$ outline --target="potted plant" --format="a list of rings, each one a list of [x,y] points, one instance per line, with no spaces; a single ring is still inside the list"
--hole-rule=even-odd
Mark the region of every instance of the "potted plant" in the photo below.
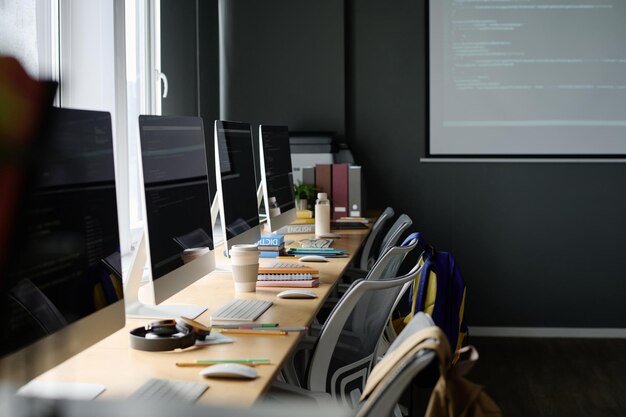
[[[310,201],[316,197],[316,187],[312,185],[303,183],[294,184],[294,195],[296,202],[296,209],[300,210],[304,210],[308,209],[309,200]]]

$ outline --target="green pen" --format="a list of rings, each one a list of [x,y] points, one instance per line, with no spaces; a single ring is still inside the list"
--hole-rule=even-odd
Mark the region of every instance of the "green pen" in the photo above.
[[[256,358],[258,359],[214,359],[200,360],[196,360],[193,362],[199,364],[208,363],[251,363],[266,362],[270,362],[270,360],[268,359],[260,359]]]

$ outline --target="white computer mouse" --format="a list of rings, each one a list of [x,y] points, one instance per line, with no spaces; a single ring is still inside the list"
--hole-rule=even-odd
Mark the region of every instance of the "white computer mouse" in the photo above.
[[[301,257],[298,259],[302,262],[328,262],[328,260],[326,257],[319,255],[306,255]]]
[[[291,299],[306,299],[317,298],[316,294],[310,291],[302,289],[291,289],[280,292],[276,296],[280,298]]]
[[[257,377],[257,370],[250,366],[242,364],[232,363],[224,363],[220,364],[215,364],[205,368],[200,371],[200,375],[210,378],[222,378],[245,379],[253,379]]]

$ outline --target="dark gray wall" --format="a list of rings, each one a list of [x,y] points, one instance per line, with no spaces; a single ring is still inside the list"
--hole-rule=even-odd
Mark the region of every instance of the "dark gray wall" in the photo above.
[[[468,285],[467,316],[471,326],[626,327],[626,274],[621,263],[626,246],[622,235],[626,229],[626,193],[623,186],[626,178],[625,164],[502,164],[419,163],[425,152],[427,133],[427,78],[426,15],[423,1],[346,0],[344,12],[344,1],[235,1],[228,32],[237,47],[228,61],[227,105],[225,116],[251,121],[272,120],[302,129],[324,127],[308,123],[313,120],[343,127],[358,163],[363,165],[368,205],[373,208],[390,205],[414,218],[414,229],[422,231],[435,247],[453,252],[458,258]],[[345,108],[321,98],[332,96],[327,84],[345,90]],[[333,71],[311,71],[310,64],[323,61]],[[267,80],[282,88],[268,100]],[[343,35],[337,27],[345,28],[346,47],[343,56]],[[284,24],[284,20],[300,22],[301,18],[310,24]],[[316,48],[310,45],[318,38],[325,41]],[[299,86],[299,94],[287,94]],[[277,51],[266,56],[258,51]],[[334,83],[328,80],[337,73]],[[285,60],[291,63],[286,71]]]
[[[626,327],[626,275],[623,261],[626,245],[623,235],[626,230],[626,164],[487,164],[419,163],[419,158],[424,156],[427,136],[427,23],[423,1],[397,0],[391,5],[377,0],[349,1],[347,27],[351,39],[349,87],[353,94],[348,98],[350,144],[356,150],[365,169],[370,206],[384,201],[413,216],[415,226],[437,247],[452,251],[458,258],[468,285],[467,315],[470,324],[496,326]]]
[[[224,0],[220,2],[222,17],[222,30],[224,50],[221,75],[222,113],[223,119],[246,121],[258,127],[258,123],[288,125],[291,130],[319,130],[334,131],[342,138],[345,130],[343,10],[343,2],[335,0]]]
[[[161,55],[162,71],[167,75],[170,89],[167,97],[162,99],[162,115],[175,115],[198,116],[203,118],[205,131],[207,159],[209,173],[215,173],[213,139],[213,121],[219,118],[219,37],[218,0],[161,0]],[[215,175],[209,175],[209,184],[212,198],[216,191]]]
[[[167,76],[169,87],[168,96],[162,99],[162,115],[175,115],[198,116],[199,98],[198,68],[196,10],[197,0],[162,0],[160,4],[161,12],[161,70]]]

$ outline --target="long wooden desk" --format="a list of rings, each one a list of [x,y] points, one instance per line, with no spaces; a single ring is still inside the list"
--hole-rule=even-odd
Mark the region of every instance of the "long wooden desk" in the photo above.
[[[290,332],[285,336],[261,335],[229,335],[235,343],[197,347],[167,352],[147,352],[130,349],[128,331],[145,324],[151,320],[128,319],[125,328],[120,330],[39,377],[42,380],[104,384],[107,389],[99,398],[107,399],[126,398],[151,377],[170,379],[206,381],[210,386],[198,402],[202,404],[223,404],[243,406],[250,406],[269,389],[282,365],[294,350],[302,336],[303,332]],[[230,273],[222,272],[213,272],[167,300],[164,304],[193,304],[207,306],[208,310],[196,319],[209,326],[211,312],[236,297],[270,300],[275,304],[259,318],[259,322],[276,322],[283,326],[300,326],[310,324],[328,296],[334,284],[364,240],[368,230],[340,230],[341,238],[335,241],[332,247],[347,250],[350,258],[335,258],[326,263],[308,264],[320,270],[320,287],[311,289],[319,296],[315,299],[300,300],[276,298],[276,294],[285,288],[259,288],[256,293],[235,293]],[[270,358],[272,365],[257,367],[259,378],[252,380],[205,379],[198,374],[201,368],[189,367],[176,367],[174,362],[188,362],[198,359],[216,359],[221,358]],[[296,241],[313,236],[303,234],[285,236],[287,240]],[[215,255],[218,265],[227,263],[218,248]],[[269,265],[277,260],[271,259],[261,259],[261,265]]]

